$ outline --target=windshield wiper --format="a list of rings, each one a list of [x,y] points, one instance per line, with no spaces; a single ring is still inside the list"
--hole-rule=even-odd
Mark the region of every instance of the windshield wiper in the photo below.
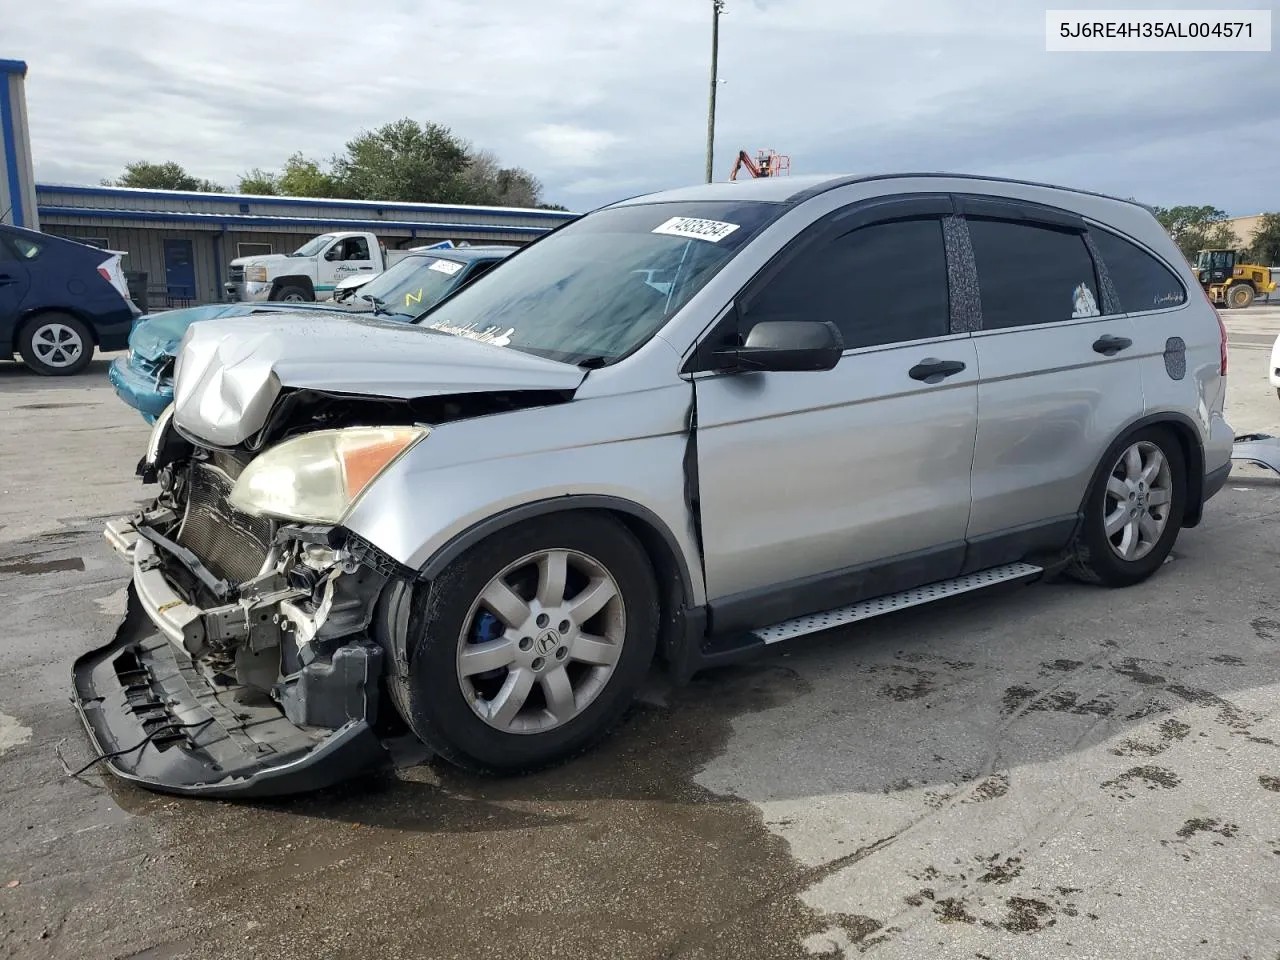
[[[599,369],[608,365],[611,358],[600,356],[590,356],[578,361],[576,364],[579,368],[590,370]]]

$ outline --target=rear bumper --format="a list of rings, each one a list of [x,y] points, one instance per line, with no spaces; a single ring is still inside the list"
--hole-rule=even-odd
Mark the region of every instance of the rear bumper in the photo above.
[[[130,366],[131,354],[115,358],[109,367],[108,376],[119,398],[125,403],[141,412],[148,422],[153,422],[173,400],[173,384],[166,380],[158,382],[152,377]]]
[[[73,702],[103,763],[116,775],[148,789],[182,795],[249,798],[297,794],[332,785],[386,763],[388,754],[371,727],[372,717],[350,716],[336,727],[300,726],[290,721],[278,705],[261,693],[253,695],[234,678],[193,660],[182,646],[197,631],[209,628],[209,613],[184,602],[155,563],[157,548],[140,536],[129,520],[108,523],[105,538],[134,568],[126,615],[111,642],[78,658],[73,666]],[[380,650],[362,661],[360,650],[353,650],[343,668],[376,667]]]

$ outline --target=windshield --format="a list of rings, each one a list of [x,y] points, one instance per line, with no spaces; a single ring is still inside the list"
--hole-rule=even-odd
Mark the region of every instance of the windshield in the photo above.
[[[372,302],[380,312],[409,317],[416,317],[440,300],[460,280],[467,264],[442,257],[410,256],[372,280],[360,290],[360,296]]]
[[[289,255],[292,257],[304,257],[316,255],[334,239],[334,235],[322,235],[312,239]]]
[[[576,220],[528,248],[478,283],[466,286],[417,320],[428,329],[464,336],[571,363],[616,361],[644,343],[782,208],[772,203],[704,201],[648,204],[605,209]]]

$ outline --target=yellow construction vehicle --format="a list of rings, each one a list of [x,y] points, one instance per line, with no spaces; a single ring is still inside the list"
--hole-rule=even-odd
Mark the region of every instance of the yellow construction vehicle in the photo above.
[[[1218,248],[1199,250],[1193,265],[1193,270],[1212,303],[1218,306],[1241,308],[1249,307],[1257,296],[1268,294],[1276,290],[1276,284],[1271,278],[1270,269],[1264,266],[1242,262],[1242,257],[1233,249]]]

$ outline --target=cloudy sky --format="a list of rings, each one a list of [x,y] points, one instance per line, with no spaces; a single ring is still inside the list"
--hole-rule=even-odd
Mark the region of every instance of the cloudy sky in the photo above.
[[[176,160],[195,174],[232,186],[246,168],[276,168],[294,151],[328,158],[354,133],[406,115],[439,123],[542,179],[548,200],[579,210],[643,191],[703,180],[712,0],[203,0],[44,0],[3,18],[0,57],[24,59],[38,180],[93,184],[135,159]],[[725,179],[737,149],[773,148],[792,157],[792,174],[902,169],[980,172],[1059,182],[1162,204],[1212,203],[1237,216],[1280,207],[1274,178],[1280,143],[1280,116],[1280,53],[1045,53],[1044,3],[1027,0],[730,0],[722,21],[716,176]],[[1172,5],[1128,0],[1126,8]],[[1053,2],[1055,8],[1105,5]]]

